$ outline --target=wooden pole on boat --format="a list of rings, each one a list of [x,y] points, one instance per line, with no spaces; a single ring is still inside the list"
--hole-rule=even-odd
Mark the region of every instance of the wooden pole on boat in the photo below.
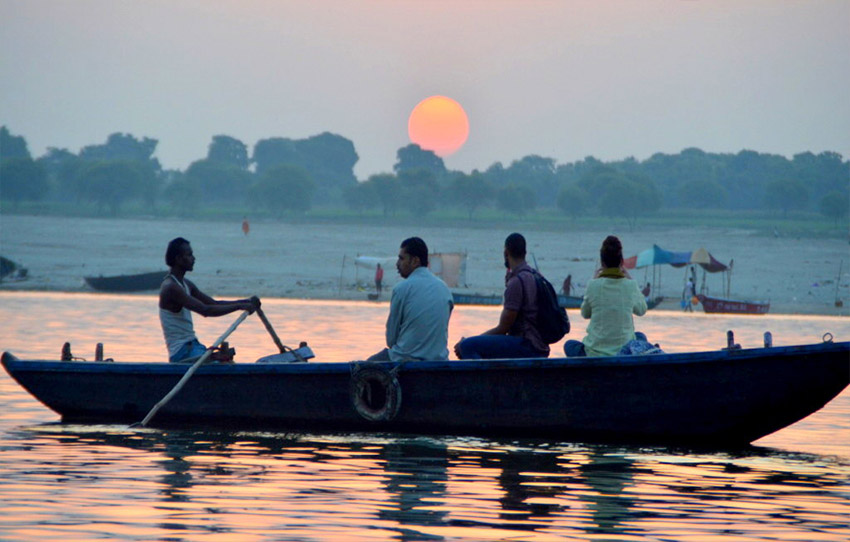
[[[301,362],[306,362],[307,360],[302,357],[296,350],[283,345],[266,316],[260,307],[256,312],[278,348],[281,353],[290,352]]]
[[[269,333],[281,353],[284,353],[286,349],[280,340],[266,316],[261,308],[258,308],[256,312],[261,320],[266,329]]]
[[[251,311],[244,311],[222,336],[220,336],[212,346],[207,349],[204,353],[186,372],[180,380],[168,394],[156,404],[142,421],[138,425],[145,427],[161,407],[170,401],[182,388],[195,372],[210,356],[214,348],[220,345],[247,317]]]

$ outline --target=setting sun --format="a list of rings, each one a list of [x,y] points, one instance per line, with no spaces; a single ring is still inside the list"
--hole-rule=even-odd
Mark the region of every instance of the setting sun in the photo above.
[[[469,123],[466,113],[460,104],[453,99],[443,96],[432,96],[422,101],[412,110],[408,122],[408,132],[411,141],[424,149],[429,150],[442,157],[448,156],[461,148],[467,140],[469,133]]]

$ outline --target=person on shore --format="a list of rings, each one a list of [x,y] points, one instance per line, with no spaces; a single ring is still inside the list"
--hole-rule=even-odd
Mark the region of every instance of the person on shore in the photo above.
[[[641,291],[642,294],[647,302],[648,304],[650,300],[651,289],[651,285],[648,281],[645,286]]]
[[[647,312],[647,303],[637,284],[629,275],[623,265],[622,246],[620,240],[614,236],[609,236],[603,241],[600,251],[601,267],[596,271],[593,279],[589,281],[581,307],[581,315],[590,321],[587,327],[587,334],[582,341],[569,340],[564,343],[564,354],[569,357],[596,356],[612,356],[617,354],[623,346],[633,340],[647,341],[646,337],[643,333],[635,332],[633,315],[641,316]]]
[[[451,292],[444,282],[428,269],[428,247],[421,238],[411,237],[401,242],[396,266],[399,274],[405,280],[395,285],[391,293],[390,311],[386,325],[386,348],[368,358],[369,361],[448,360],[448,324],[454,304]]]
[[[222,301],[216,300],[199,290],[196,285],[185,277],[186,273],[193,270],[195,259],[190,242],[182,237],[178,237],[169,242],[164,259],[171,270],[161,285],[159,300],[159,314],[170,362],[191,362],[208,349],[200,343],[194,331],[191,312],[195,312],[205,317],[226,315],[239,310],[256,311],[262,304],[256,296],[246,299],[231,301]]]
[[[569,296],[572,289],[572,283],[571,285],[572,279],[571,274],[568,274],[564,281],[562,286],[562,290],[564,295]]]
[[[542,338],[537,327],[537,287],[532,268],[526,263],[526,240],[520,233],[512,233],[506,238],[503,252],[505,265],[508,270],[503,307],[498,324],[480,335],[462,339],[453,347],[458,359],[536,358],[544,358],[549,356],[549,346]]]
[[[377,266],[374,279],[376,288],[376,295],[380,296],[382,289],[382,280],[384,275],[384,271],[380,263],[378,263]]]
[[[695,287],[695,283],[693,279],[689,277],[687,281],[686,285],[683,291],[682,307],[685,312],[693,312],[693,300],[696,296]]]

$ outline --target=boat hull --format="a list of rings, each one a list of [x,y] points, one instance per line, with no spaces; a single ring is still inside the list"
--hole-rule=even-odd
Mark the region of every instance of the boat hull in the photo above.
[[[702,295],[698,295],[697,297],[702,305],[705,313],[728,313],[751,314],[766,314],[769,312],[770,302],[764,302],[740,301],[709,297]]]
[[[502,296],[478,294],[472,294],[453,292],[453,300],[456,305],[501,305],[503,301]],[[573,309],[580,308],[582,303],[583,297],[579,296],[567,296],[562,294],[558,294],[558,303],[560,307],[567,309]]]
[[[590,442],[688,443],[713,446],[744,445],[801,419],[824,406],[850,383],[850,342],[808,346],[606,358],[512,360],[388,363],[215,364],[201,367],[180,392],[155,416],[152,425],[194,424],[210,427],[369,431],[467,435],[528,436]],[[66,422],[137,423],[177,382],[189,367],[168,363],[22,361],[5,352],[2,364],[13,378]],[[364,365],[398,378],[398,409],[387,419],[367,419],[358,408],[351,391],[355,372]]]
[[[88,277],[83,278],[89,286],[96,290],[110,292],[122,292],[143,291],[159,289],[164,279],[168,273],[166,270],[146,273],[128,275]]]

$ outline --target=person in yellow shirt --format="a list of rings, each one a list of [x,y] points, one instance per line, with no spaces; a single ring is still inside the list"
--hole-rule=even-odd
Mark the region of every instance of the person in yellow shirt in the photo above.
[[[596,271],[593,279],[589,281],[581,307],[581,315],[590,321],[587,327],[587,334],[582,341],[570,340],[564,344],[565,355],[569,357],[596,356],[612,356],[617,354],[624,345],[635,339],[646,341],[646,337],[643,333],[635,332],[633,315],[641,316],[647,312],[646,301],[637,284],[629,275],[623,265],[622,246],[620,240],[614,236],[609,236],[603,241],[600,251],[601,268]]]

